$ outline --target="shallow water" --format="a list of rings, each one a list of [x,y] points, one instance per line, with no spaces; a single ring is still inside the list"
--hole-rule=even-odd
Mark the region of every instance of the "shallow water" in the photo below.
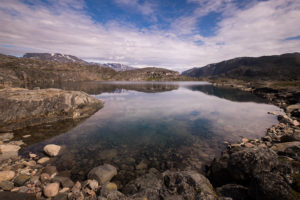
[[[239,141],[243,137],[257,138],[265,135],[265,130],[277,121],[275,116],[266,114],[267,112],[280,111],[278,107],[266,104],[263,100],[249,93],[233,89],[218,88],[203,82],[187,82],[135,83],[113,82],[99,83],[92,82],[88,83],[66,84],[50,86],[74,90],[83,90],[105,101],[105,107],[83,122],[74,123],[70,122],[63,122],[58,125],[41,126],[19,131],[18,135],[31,133],[32,137],[24,140],[29,146],[23,149],[23,153],[28,151],[40,153],[45,144],[52,143],[63,146],[63,152],[53,161],[60,171],[69,171],[74,179],[83,179],[91,168],[104,163],[110,163],[118,168],[118,174],[114,181],[121,187],[132,179],[149,171],[163,171],[169,169],[175,170],[191,169],[202,170],[205,163],[210,161],[225,148],[224,140],[230,142]]]

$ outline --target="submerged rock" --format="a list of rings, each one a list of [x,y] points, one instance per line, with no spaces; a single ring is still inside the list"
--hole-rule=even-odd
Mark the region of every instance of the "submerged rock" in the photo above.
[[[83,92],[77,91],[66,91],[58,89],[51,89],[31,90],[19,88],[5,88],[0,90],[0,131],[8,131],[22,128],[27,126],[31,126],[46,123],[50,123],[62,120],[69,119],[86,118],[98,110],[103,107],[103,102]]]
[[[48,144],[50,145],[46,145],[44,148],[44,152],[49,156],[53,157],[58,155],[60,151],[61,147],[57,145],[53,144]]]
[[[108,182],[116,175],[117,175],[117,169],[113,166],[108,164],[104,164],[104,165],[99,166],[92,169],[88,174],[88,178],[90,179],[94,179],[96,180],[102,185]]]

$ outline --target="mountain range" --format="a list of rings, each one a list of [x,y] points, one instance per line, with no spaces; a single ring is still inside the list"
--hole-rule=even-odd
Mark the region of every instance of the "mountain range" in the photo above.
[[[253,57],[241,57],[228,60],[217,63],[211,64],[201,67],[193,68],[183,72],[182,75],[199,78],[229,78],[247,80],[285,80],[300,80],[300,53],[287,53],[289,54],[275,55],[271,56]]]
[[[124,66],[120,66],[122,70],[116,70],[101,64],[89,63],[86,62],[69,55],[59,54],[54,54],[49,56],[49,54],[25,54],[22,58],[0,54],[0,87],[11,86],[16,87],[39,86],[45,84],[67,82],[92,81],[176,81],[193,80],[193,78],[181,76],[178,72],[166,69],[153,67],[133,69],[124,71]]]
[[[23,57],[23,58],[38,59],[48,61],[58,62],[65,63],[76,63],[88,65],[98,65],[103,67],[107,67],[115,70],[116,71],[124,71],[138,69],[133,67],[118,63],[107,63],[101,64],[97,63],[93,63],[82,60],[75,56],[58,53],[25,53]]]

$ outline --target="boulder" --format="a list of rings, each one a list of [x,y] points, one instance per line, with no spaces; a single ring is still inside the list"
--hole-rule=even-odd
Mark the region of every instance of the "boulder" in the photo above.
[[[57,182],[53,183],[50,183],[45,186],[43,190],[44,195],[49,198],[54,197],[58,194],[59,188],[59,183],[55,183]]]
[[[66,91],[58,89],[51,89],[31,90],[19,88],[6,88],[0,90],[0,131],[10,131],[30,126],[39,125],[39,124],[56,122],[62,120],[84,118],[89,116],[103,107],[103,102],[83,92],[77,91]]]
[[[236,187],[233,191],[233,186],[222,186],[231,183],[235,183],[248,188],[248,194],[251,199],[297,199],[297,193],[292,190],[293,179],[291,181],[291,173],[298,171],[299,173],[299,164],[291,158],[283,156],[279,157],[273,150],[263,147],[255,147],[253,148],[244,148],[233,152],[230,150],[224,152],[220,158],[214,160],[210,166],[208,167],[207,174],[210,179],[215,186],[221,186],[218,191],[220,194],[234,198],[236,195]],[[285,151],[286,147],[280,146],[279,149]]]
[[[284,178],[280,175],[276,173],[270,172],[266,172],[258,174],[252,179],[250,186],[249,187],[249,194],[251,194],[252,198],[255,199],[271,199],[269,200],[278,199],[297,199],[292,192],[292,189],[288,184]]]
[[[5,181],[9,181],[13,179],[15,175],[15,172],[13,171],[0,171],[0,182]]]
[[[246,148],[240,149],[235,152],[230,151],[225,153],[219,158],[214,160],[208,170],[208,176],[214,185],[219,186],[226,184],[229,182],[234,182],[239,183],[248,182],[257,174],[270,171],[278,165],[277,154],[273,151],[267,148],[255,147],[253,148]]]
[[[109,164],[105,164],[100,166],[99,166],[92,169],[88,174],[88,178],[90,179],[94,179],[96,180],[102,185],[108,182],[116,175],[117,175],[117,169],[113,166]]]
[[[136,179],[132,181],[125,186],[122,191],[126,194],[130,195],[130,198],[135,199],[141,199],[146,198],[150,200],[159,199],[201,199],[205,200],[212,199],[217,199],[217,196],[212,186],[207,178],[200,174],[194,171],[187,171],[175,172],[167,171],[162,174],[154,174],[150,173]]]
[[[57,145],[53,144],[49,144],[44,147],[44,151],[48,156],[53,157],[58,155],[61,149],[61,147]]]

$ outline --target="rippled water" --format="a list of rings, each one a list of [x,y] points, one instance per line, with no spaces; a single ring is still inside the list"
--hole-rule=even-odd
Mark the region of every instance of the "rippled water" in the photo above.
[[[83,122],[65,122],[54,125],[35,127],[20,131],[18,135],[31,133],[33,137],[23,140],[30,145],[24,149],[24,153],[30,151],[41,153],[42,148],[45,144],[52,143],[63,146],[63,153],[53,160],[60,171],[69,171],[74,179],[83,178],[91,168],[104,163],[110,163],[118,168],[118,174],[114,181],[118,183],[120,187],[130,180],[149,171],[163,171],[167,169],[192,169],[201,170],[206,163],[214,158],[224,147],[224,141],[238,141],[242,137],[258,138],[264,135],[267,128],[278,121],[266,112],[279,111],[278,107],[266,104],[263,100],[249,93],[233,89],[218,88],[203,82],[123,83],[125,82],[105,83],[92,83],[56,85],[52,87],[76,90],[83,90],[105,101],[105,107]]]

